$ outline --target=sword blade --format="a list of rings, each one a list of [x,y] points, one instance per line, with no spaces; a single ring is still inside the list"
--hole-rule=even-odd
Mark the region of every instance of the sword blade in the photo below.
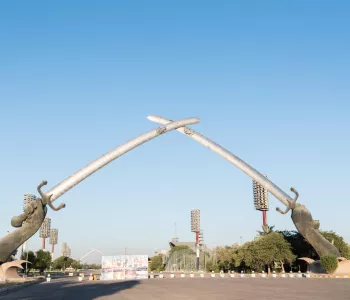
[[[276,185],[258,171],[252,167],[247,163],[229,151],[208,138],[201,134],[200,134],[193,130],[185,127],[177,128],[176,130],[198,142],[211,150],[216,153],[235,166],[245,173],[254,180],[259,183],[273,195],[281,202],[288,207],[288,201],[294,200],[292,198]],[[147,118],[152,121],[156,123],[166,125],[173,121],[159,116],[148,116]]]
[[[157,137],[162,134],[181,127],[188,125],[199,123],[200,119],[198,118],[187,118],[172,122],[171,122],[164,126],[158,127],[146,133],[142,134],[131,140],[121,145],[107,153],[98,158],[79,170],[69,177],[61,182],[51,189],[44,194],[48,196],[52,194],[51,201],[54,201],[79,183],[103,167],[124,154],[148,141]]]

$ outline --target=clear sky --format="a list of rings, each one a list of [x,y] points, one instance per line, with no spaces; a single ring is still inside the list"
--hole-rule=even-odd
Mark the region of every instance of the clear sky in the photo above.
[[[321,223],[321,229],[334,230],[350,242],[349,221],[350,117],[350,24],[349,19],[350,5],[347,1],[201,1],[2,1],[0,5],[0,128],[1,236],[11,229],[10,218],[21,212],[24,193],[36,193],[36,186],[45,178],[50,188],[105,152],[155,127],[146,117],[153,114],[169,118],[200,117],[202,122],[193,127],[251,164],[287,192],[292,185],[300,192],[299,203],[304,203]],[[54,203],[66,202],[66,208],[58,212],[49,211],[53,227],[59,228],[59,248],[63,240],[71,246],[73,257],[78,258],[94,247],[109,255],[122,253],[124,247],[132,254],[151,254],[157,249],[167,249],[169,240],[175,235],[174,222],[181,242],[194,240],[194,234],[190,232],[190,209],[201,208],[201,223],[205,241],[209,246],[229,244],[252,239],[261,225],[261,214],[254,210],[251,179],[217,155],[176,132],[171,132],[140,147],[108,165],[60,198]],[[295,229],[289,216],[283,216],[274,211],[276,206],[284,207],[271,196],[268,223],[279,229]],[[40,241],[37,233],[28,243],[32,249],[40,248]]]

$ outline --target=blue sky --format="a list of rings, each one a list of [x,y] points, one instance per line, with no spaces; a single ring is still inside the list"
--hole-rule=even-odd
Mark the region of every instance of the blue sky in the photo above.
[[[0,137],[1,141],[0,174],[2,206],[0,224],[2,235],[11,230],[10,218],[21,212],[23,193],[36,193],[36,186],[45,178],[50,188],[95,158],[134,137],[155,127],[146,117],[153,114],[169,118],[200,117],[202,122],[192,127],[219,143],[264,173],[287,193],[292,185],[300,192],[300,199],[321,222],[321,229],[337,231],[350,243],[349,220],[350,119],[349,86],[350,72],[349,3],[345,1],[219,1],[85,1],[34,2],[13,1],[0,3]],[[126,246],[128,253],[152,254],[155,249],[168,249],[168,242],[174,235],[174,221],[180,240],[189,241],[195,239],[190,230],[190,209],[201,208],[201,222],[205,241],[209,246],[229,244],[253,238],[261,223],[261,214],[253,209],[251,180],[243,173],[210,151],[176,132],[171,132],[136,149],[101,170],[57,200],[68,205],[60,212],[49,211],[53,227],[59,228],[59,243],[66,241],[77,259],[94,247],[109,255],[121,253]],[[279,229],[295,229],[289,216],[283,216],[275,212],[275,206],[283,206],[271,196],[268,223]],[[40,247],[40,238],[36,234],[29,242],[33,250]]]

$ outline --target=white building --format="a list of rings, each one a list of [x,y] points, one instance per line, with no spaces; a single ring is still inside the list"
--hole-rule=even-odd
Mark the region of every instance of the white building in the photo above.
[[[32,201],[36,199],[36,196],[32,194],[25,194],[24,196],[23,211],[27,205]]]

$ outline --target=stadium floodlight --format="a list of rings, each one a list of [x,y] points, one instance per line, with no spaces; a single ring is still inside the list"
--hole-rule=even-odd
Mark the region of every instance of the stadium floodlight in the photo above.
[[[192,210],[191,211],[191,231],[196,233],[196,269],[199,270],[199,255],[200,257],[199,248],[199,242],[200,224],[200,210],[198,209],[194,209]]]
[[[260,184],[257,182],[253,180],[253,190],[254,206],[256,210],[262,211],[263,217],[263,226],[267,226],[267,212],[269,209],[268,195],[268,191]],[[267,176],[268,175],[264,174],[266,178]]]
[[[30,202],[36,199],[36,196],[32,194],[25,194],[24,197],[23,207],[23,211],[25,211],[25,209]]]
[[[47,217],[46,217],[43,222],[41,227],[40,228],[39,233],[39,237],[42,238],[42,249],[45,250],[45,244],[46,238],[50,237],[51,225],[51,219]]]
[[[253,191],[254,205],[256,210],[264,211],[268,211],[269,210],[268,195],[268,191],[261,185],[257,182],[253,180]],[[267,175],[264,176],[267,177]]]
[[[53,228],[52,230],[51,228],[49,243],[50,244],[52,245],[52,255],[54,252],[54,247],[58,242],[58,229]]]
[[[198,209],[195,209],[191,210],[191,232],[194,232],[199,233],[200,231],[200,210]]]

